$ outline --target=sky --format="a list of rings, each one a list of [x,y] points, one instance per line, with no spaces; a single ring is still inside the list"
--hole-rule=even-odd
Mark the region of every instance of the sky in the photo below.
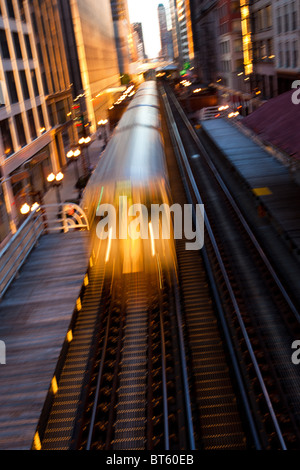
[[[130,20],[131,23],[136,22],[141,22],[143,29],[144,40],[146,52],[149,58],[157,57],[161,47],[159,29],[157,8],[159,3],[164,4],[166,10],[169,6],[168,0],[164,0],[160,1],[156,0],[128,0],[128,5]]]

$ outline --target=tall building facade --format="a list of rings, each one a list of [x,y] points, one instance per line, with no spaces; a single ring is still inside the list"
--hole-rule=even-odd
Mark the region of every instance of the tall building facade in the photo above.
[[[186,63],[191,63],[194,58],[194,47],[191,12],[190,0],[170,0],[169,4],[170,8],[172,24],[174,55],[174,59],[177,60],[181,68]]]
[[[136,55],[137,53],[133,40],[132,27],[130,23],[127,0],[110,0],[111,4],[114,32],[119,66],[120,74],[128,74],[130,70],[130,63],[137,59]]]
[[[64,42],[69,68],[70,79],[74,87],[74,107],[76,114],[76,127],[79,135],[93,133],[97,128],[97,122],[108,117],[108,109],[113,101],[114,90],[120,86],[120,76],[115,41],[110,0],[66,0],[56,0],[59,5],[60,14],[64,32]]]
[[[253,68],[253,78],[252,89],[261,95],[262,99],[268,99],[277,95],[277,87],[275,63],[274,36],[274,27],[272,10],[273,6],[271,0],[260,0],[255,2],[251,6],[252,32]]]
[[[219,0],[218,5],[219,27],[219,36],[218,40],[219,54],[218,74],[220,79],[222,80],[222,84],[233,89],[239,89],[239,82],[244,70],[242,31],[240,9],[240,1],[223,0]]]
[[[158,16],[159,26],[161,45],[161,57],[162,57],[166,60],[168,56],[168,33],[167,24],[166,13],[165,8],[163,4],[159,4],[158,7]]]
[[[52,127],[52,134],[57,152],[59,167],[63,167],[66,163],[66,154],[70,148],[74,145],[77,137],[74,131],[72,107],[73,107],[73,86],[70,79],[66,54],[63,45],[63,34],[60,19],[60,13],[58,7],[57,2],[52,0],[45,0],[41,2],[37,0],[29,0],[28,2],[35,43],[46,101],[47,108],[50,126]]]
[[[142,60],[146,59],[145,47],[143,34],[142,23],[139,23],[137,22],[132,24],[132,28],[134,32],[135,34],[136,32],[136,40],[137,48],[138,60]]]
[[[1,101],[0,112],[0,157],[1,179],[0,202],[0,231],[1,235],[0,244],[10,231],[14,232],[21,221],[20,209],[23,203],[37,202],[35,198],[41,197],[47,189],[47,176],[54,169],[58,169],[61,163],[59,159],[54,136],[56,132],[52,127],[48,115],[45,85],[40,64],[32,26],[29,5],[27,1],[8,0],[0,0],[0,46],[1,50],[0,69],[0,97]]]
[[[190,0],[192,24],[194,43],[194,51],[195,55],[194,64],[197,74],[203,82],[209,84],[217,81],[218,77],[219,49],[218,44],[219,38],[219,34],[218,0]]]
[[[272,3],[273,16],[274,34],[274,45],[275,63],[278,93],[282,93],[291,89],[292,83],[300,78],[300,4],[299,0],[273,0]]]

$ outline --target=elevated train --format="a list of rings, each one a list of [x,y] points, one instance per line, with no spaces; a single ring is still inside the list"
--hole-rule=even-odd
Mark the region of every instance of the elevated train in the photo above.
[[[93,173],[85,190],[81,205],[88,217],[92,231],[93,250],[99,263],[106,262],[106,269],[113,269],[115,273],[149,272],[169,266],[174,262],[174,251],[172,229],[172,224],[169,218],[169,236],[165,231],[162,237],[162,216],[156,217],[154,227],[152,217],[152,205],[170,204],[170,195],[162,134],[159,101],[156,81],[151,80],[142,83],[117,126],[106,149]]]

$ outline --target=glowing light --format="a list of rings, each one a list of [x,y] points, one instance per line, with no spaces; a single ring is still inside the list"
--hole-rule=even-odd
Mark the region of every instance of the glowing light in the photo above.
[[[72,158],[74,155],[74,153],[71,149],[67,154],[67,158]]]
[[[74,152],[74,157],[78,157],[81,153],[80,149],[76,149]]]
[[[226,106],[222,106],[218,108],[218,111],[223,111],[228,109],[229,107],[229,105],[224,105]]]
[[[47,180],[47,181],[51,183],[52,182],[55,180],[55,175],[56,174],[52,173],[48,175]]]
[[[47,128],[43,127],[40,129],[40,133],[42,133],[46,131],[46,129]]]
[[[238,116],[239,114],[239,112],[231,112],[233,113],[228,114],[228,118],[232,118]]]
[[[32,205],[31,210],[31,212],[37,211],[39,209],[40,205],[36,202]]]
[[[34,436],[34,448],[37,450],[41,450],[41,448],[42,448],[40,439],[39,434],[37,431]]]
[[[30,211],[30,206],[26,203],[24,204],[23,204],[20,210],[21,214],[24,215],[28,214]]]
[[[55,179],[57,179],[55,180],[59,182],[60,181],[64,178],[64,174],[61,172],[60,172],[56,175]]]
[[[80,138],[78,142],[80,145],[85,143],[85,138],[83,137],[81,138]]]
[[[57,393],[58,389],[57,381],[55,375],[52,380],[51,385],[52,391],[54,395]]]
[[[67,334],[66,338],[69,344],[70,343],[71,343],[73,339],[73,337],[72,330],[69,330]]]
[[[152,224],[153,223],[149,222],[149,228],[151,240],[151,244],[152,256],[155,256],[155,246],[153,230]]]
[[[106,264],[109,260],[110,253],[111,249],[112,231],[112,227],[110,227],[109,231],[109,235],[107,251],[106,252],[105,262]]]
[[[246,75],[250,75],[253,71],[252,48],[251,32],[251,28],[250,13],[248,5],[248,0],[240,0],[241,21],[242,31],[243,52],[244,60],[244,69]]]

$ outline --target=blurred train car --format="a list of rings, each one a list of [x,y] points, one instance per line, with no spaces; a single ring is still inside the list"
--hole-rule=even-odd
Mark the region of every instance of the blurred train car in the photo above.
[[[81,206],[87,215],[93,231],[92,236],[93,249],[99,263],[106,262],[106,269],[113,269],[115,274],[144,271],[149,272],[168,266],[173,263],[174,253],[172,226],[170,222],[170,239],[162,237],[162,217],[156,218],[153,227],[152,212],[153,205],[169,204],[170,197],[161,127],[159,101],[156,81],[146,81],[139,88],[115,130],[111,139],[102,157],[94,171],[85,190]]]

